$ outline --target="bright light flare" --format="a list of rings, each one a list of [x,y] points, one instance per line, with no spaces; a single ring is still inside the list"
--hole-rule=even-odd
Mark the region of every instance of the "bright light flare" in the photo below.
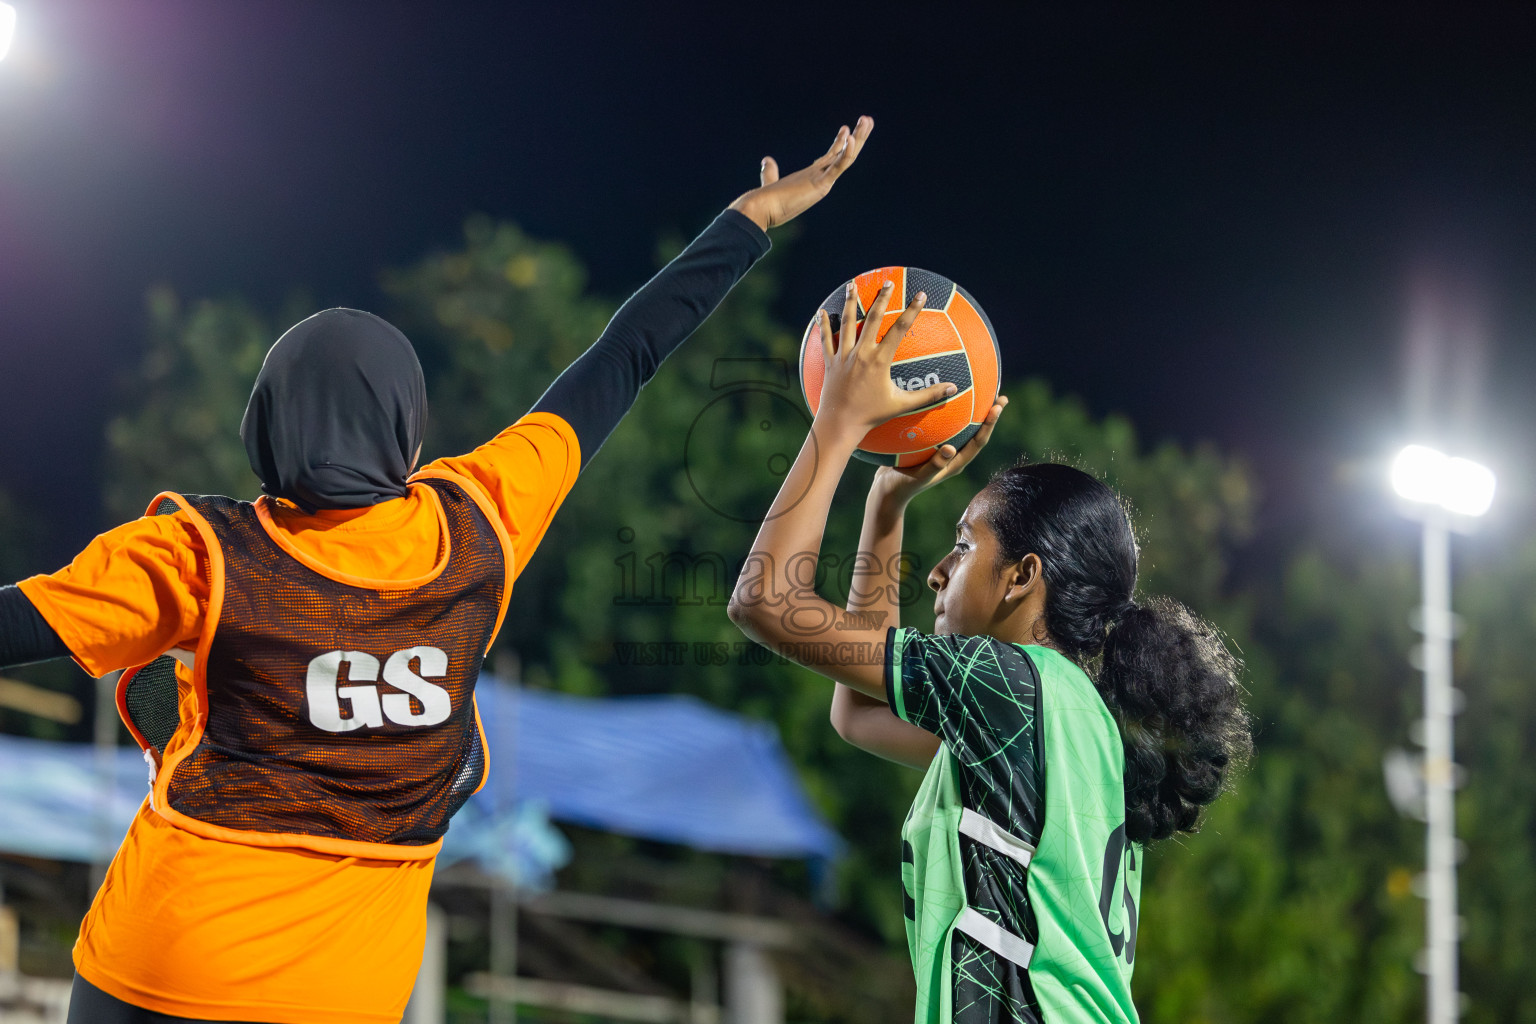
[[[1445,475],[1448,457],[1436,450],[1421,445],[1409,445],[1402,449],[1392,464],[1391,481],[1395,492],[1404,499],[1419,503],[1439,504],[1442,481]]]
[[[15,8],[5,2],[0,2],[0,60],[4,59],[10,48],[14,34],[17,16]]]
[[[1475,462],[1462,458],[1450,458],[1446,466],[1446,494],[1442,499],[1442,504],[1451,512],[1468,516],[1480,516],[1486,513],[1491,506],[1496,487],[1496,478],[1492,470]]]
[[[1481,516],[1490,509],[1496,487],[1496,476],[1489,468],[1467,459],[1450,457],[1434,449],[1418,445],[1408,445],[1398,455],[1391,466],[1391,481],[1396,494],[1408,501],[1439,506],[1447,511],[1464,516]]]

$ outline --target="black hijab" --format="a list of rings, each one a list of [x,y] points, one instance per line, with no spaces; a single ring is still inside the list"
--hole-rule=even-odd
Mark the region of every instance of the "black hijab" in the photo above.
[[[372,313],[335,307],[316,314],[289,328],[269,350],[252,392],[240,429],[250,463],[268,495],[290,500],[306,511],[366,507],[407,494],[406,480],[424,433],[427,405],[423,373],[412,345],[400,331]]]

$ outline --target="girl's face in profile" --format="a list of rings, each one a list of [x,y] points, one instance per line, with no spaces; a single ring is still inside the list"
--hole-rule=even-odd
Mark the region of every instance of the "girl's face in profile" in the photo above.
[[[935,593],[935,635],[988,635],[999,615],[1008,584],[1006,576],[998,571],[1001,555],[998,538],[990,525],[991,492],[985,488],[974,496],[956,526],[955,546],[929,573],[928,584]]]

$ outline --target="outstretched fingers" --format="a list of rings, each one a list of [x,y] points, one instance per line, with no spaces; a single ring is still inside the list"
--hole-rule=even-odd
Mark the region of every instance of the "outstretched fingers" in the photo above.
[[[817,327],[820,337],[824,365],[830,365],[836,351],[836,346],[830,320],[830,314],[824,309],[819,309],[817,316]]]
[[[818,172],[826,172],[833,167],[846,150],[851,134],[849,128],[845,125],[840,127],[829,149],[813,163],[812,167]]]
[[[926,294],[920,291],[881,340],[879,354],[883,356],[886,365],[890,365],[894,360],[895,354],[900,343],[912,326],[926,302]]]
[[[879,331],[892,293],[892,282],[886,280],[881,286],[865,314],[864,323],[869,329],[867,336],[861,331],[860,336],[861,341],[867,340],[871,346],[877,345],[880,339]]]
[[[926,303],[926,293],[919,291],[882,341],[878,355],[882,360],[882,365],[888,367],[893,363],[897,349]],[[949,382],[940,382],[931,386],[909,393],[910,406],[905,412],[913,412],[941,402],[958,392],[958,386]]]
[[[966,446],[978,450],[986,445],[990,439],[1002,412],[1008,403],[1008,398],[1003,395],[999,395],[985,417],[981,427]]]
[[[858,297],[855,280],[849,280],[845,287],[845,301],[840,323],[840,351],[850,354],[859,337],[860,325],[858,314]]]
[[[957,472],[971,461],[989,442],[1002,411],[1008,403],[1007,397],[999,395],[983,421],[982,426],[974,436],[962,446],[958,453],[959,457],[951,460],[950,465],[953,471]]]
[[[943,382],[912,392],[906,392],[909,407],[900,411],[902,415],[918,411],[940,403],[957,393],[958,387],[953,383]]]
[[[867,116],[860,116],[851,132],[846,126],[841,127],[830,150],[813,165],[819,184],[829,188],[839,175],[855,162],[873,128],[873,119]]]
[[[854,163],[861,151],[873,127],[873,119],[866,115],[858,118],[854,128],[846,140],[845,144],[837,156],[832,167],[833,177],[841,173]]]
[[[871,133],[874,126],[873,117],[866,115],[862,115],[857,119],[853,134],[853,156],[857,157]]]
[[[935,481],[947,470],[952,466],[957,453],[955,447],[950,444],[944,444],[934,451],[930,458],[918,468],[914,475],[919,479],[927,481]]]

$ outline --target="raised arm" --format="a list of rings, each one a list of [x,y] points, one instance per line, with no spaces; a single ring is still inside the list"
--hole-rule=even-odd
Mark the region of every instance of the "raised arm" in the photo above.
[[[785,223],[819,201],[858,156],[874,125],[866,116],[853,129],[841,128],[830,149],[808,167],[781,179],[773,158],[764,158],[760,173],[761,185],[738,198],[692,244],[625,303],[596,342],[557,378],[528,414],[471,453],[440,459],[422,469],[424,475],[447,472],[475,481],[498,510],[512,549],[515,572],[521,572],[582,470],[632,406],[642,388],[668,356],[707,318],[736,282],[768,248],[766,230]]]
[[[1000,396],[977,435],[958,452],[952,445],[943,445],[926,463],[912,468],[880,467],[868,493],[847,610],[874,625],[894,629],[900,625],[900,584],[904,568],[902,552],[905,508],[916,495],[959,472],[989,440],[1008,398]],[[890,709],[884,696],[870,696],[837,682],[832,703],[831,721],[840,736],[850,743],[883,758],[919,768],[926,767],[941,741],[935,734],[899,719]]]
[[[894,629],[900,625],[900,587],[903,565],[902,544],[906,498],[890,486],[897,478],[887,475],[883,466],[872,484],[866,504],[846,611],[877,628]],[[894,716],[884,698],[869,695],[836,682],[831,707],[831,723],[844,741],[883,758],[921,769],[930,762],[940,742],[937,736]],[[952,446],[945,446],[946,459],[954,455]]]
[[[845,305],[842,336],[834,336],[825,309],[821,312],[811,344],[821,344],[826,368],[821,402],[809,434],[766,517],[736,585],[728,610],[732,620],[750,637],[789,658],[876,700],[884,695],[884,651],[887,629],[832,605],[814,591],[815,572],[831,501],[848,461],[865,434],[876,425],[934,403],[954,392],[955,384],[943,382],[914,393],[896,388],[889,371],[894,351],[922,307],[926,296],[920,294],[880,339],[873,328],[859,333],[851,285]],[[871,305],[864,323],[878,326],[893,295],[888,281]]]
[[[688,247],[622,306],[594,345],[563,372],[534,406],[532,411],[556,414],[570,425],[579,441],[583,467],[606,440],[665,358],[699,327],[736,283],[769,248],[766,230],[786,223],[824,197],[840,175],[855,161],[873,127],[872,119],[862,116],[852,130],[841,128],[828,151],[808,167],[781,179],[774,159],[765,157],[760,168],[760,186],[740,196]]]
[[[68,657],[71,653],[58,634],[18,587],[12,585],[0,587],[0,670],[33,662]]]

